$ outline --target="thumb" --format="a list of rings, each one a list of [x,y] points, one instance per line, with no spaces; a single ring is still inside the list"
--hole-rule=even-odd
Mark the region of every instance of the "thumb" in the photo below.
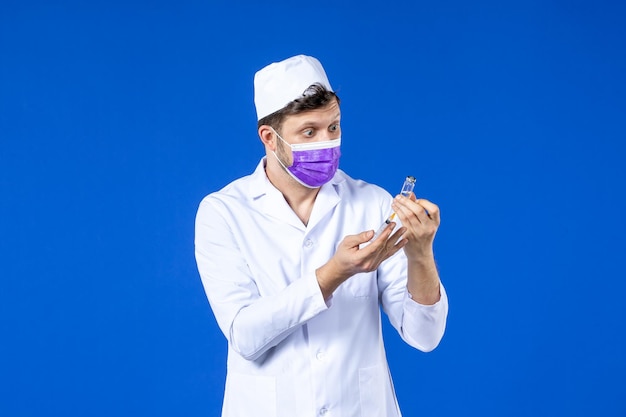
[[[370,230],[359,233],[360,234],[354,236],[357,240],[357,245],[359,245],[363,243],[368,242],[372,239],[374,235],[374,231],[373,230]]]
[[[344,239],[342,243],[345,247],[350,248],[358,247],[358,246],[371,240],[374,235],[374,231],[370,229],[369,231],[365,231],[355,235],[347,235]]]

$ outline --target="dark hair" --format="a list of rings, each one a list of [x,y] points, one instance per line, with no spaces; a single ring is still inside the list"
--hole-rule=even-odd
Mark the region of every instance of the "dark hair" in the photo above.
[[[283,108],[269,115],[262,118],[258,121],[257,128],[263,125],[268,125],[278,131],[281,127],[284,120],[287,116],[293,115],[316,109],[322,108],[329,104],[334,98],[339,105],[340,100],[336,93],[325,88],[323,85],[317,83],[310,86],[303,92],[302,96],[290,102]]]

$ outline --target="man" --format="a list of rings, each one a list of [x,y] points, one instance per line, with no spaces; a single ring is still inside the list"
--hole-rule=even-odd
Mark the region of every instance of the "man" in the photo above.
[[[205,290],[219,326],[228,341],[228,367],[222,415],[227,417],[246,416],[400,416],[386,360],[381,331],[380,305],[405,342],[425,352],[434,349],[442,338],[448,309],[446,295],[439,279],[433,255],[433,240],[440,221],[438,206],[414,196],[393,198],[381,188],[351,178],[338,168],[341,137],[339,99],[333,91],[318,59],[300,55],[265,67],[255,75],[255,102],[258,119],[258,133],[266,152],[255,172],[206,197],[200,205],[196,220],[196,259]],[[403,227],[391,222],[375,240],[373,232],[394,210]]]

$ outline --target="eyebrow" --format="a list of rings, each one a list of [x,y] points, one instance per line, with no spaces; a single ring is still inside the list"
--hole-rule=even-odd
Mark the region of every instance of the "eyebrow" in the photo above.
[[[320,125],[320,123],[316,122],[314,122],[310,120],[305,120],[295,129],[299,130],[307,126],[316,126],[316,127]],[[337,112],[333,119],[333,123],[337,122],[338,118],[339,120],[342,112]],[[323,123],[321,123],[321,124],[325,124]]]

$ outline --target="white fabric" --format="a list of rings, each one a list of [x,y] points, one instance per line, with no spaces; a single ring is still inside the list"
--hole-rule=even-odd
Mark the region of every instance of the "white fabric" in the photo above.
[[[328,78],[321,64],[316,58],[303,55],[298,55],[269,65],[258,71],[254,78],[254,98],[257,114],[257,121],[283,108],[290,102],[301,97],[307,88],[316,83],[320,84],[332,91]]]
[[[339,170],[331,181],[321,187],[307,226],[302,223],[288,205],[283,196],[266,178],[263,159],[253,174],[235,181],[218,192],[209,195],[201,202],[196,219],[196,258],[203,285],[220,328],[228,340],[227,376],[222,416],[299,417],[326,414],[335,417],[400,416],[389,372],[382,339],[380,304],[401,336],[408,344],[426,352],[435,348],[443,335],[448,309],[446,292],[441,286],[441,300],[433,306],[423,306],[410,299],[406,289],[406,258],[402,250],[385,262],[374,272],[355,275],[341,285],[326,303],[323,298],[314,271],[329,260],[344,237],[377,228],[390,213],[391,196],[381,188],[351,178]]]

